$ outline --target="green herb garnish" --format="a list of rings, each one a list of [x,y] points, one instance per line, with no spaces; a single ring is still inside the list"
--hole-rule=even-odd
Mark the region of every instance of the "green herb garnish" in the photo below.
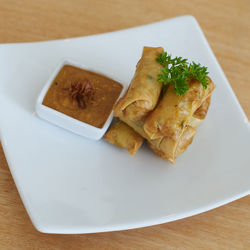
[[[164,67],[158,75],[158,81],[163,83],[163,93],[165,93],[166,89],[169,84],[173,84],[175,88],[176,94],[180,96],[187,93],[189,89],[188,81],[192,80],[198,80],[203,86],[206,90],[208,83],[207,76],[208,74],[207,67],[202,66],[193,62],[188,64],[187,59],[183,59],[182,57],[178,57],[172,58],[170,54],[168,56],[167,52],[163,52],[157,56],[157,62],[164,66]]]

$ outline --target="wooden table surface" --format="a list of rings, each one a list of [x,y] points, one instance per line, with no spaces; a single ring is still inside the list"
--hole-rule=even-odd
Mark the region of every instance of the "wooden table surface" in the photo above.
[[[164,0],[125,0],[108,0],[104,1],[92,0],[38,0],[34,1],[26,0],[0,0],[0,43],[40,41],[45,40],[87,35],[117,30],[153,22],[184,14],[190,14],[196,17],[239,100],[246,114],[250,119],[250,84],[249,80],[250,60],[250,0],[191,0],[187,1],[181,0],[172,1]],[[250,249],[250,196],[246,197],[224,206],[202,214],[170,223],[145,228],[126,231],[83,235],[50,235],[37,232],[31,223],[20,199],[1,148],[0,149],[0,249],[109,249],[125,249],[129,248],[146,249],[196,249],[200,248],[211,249]]]

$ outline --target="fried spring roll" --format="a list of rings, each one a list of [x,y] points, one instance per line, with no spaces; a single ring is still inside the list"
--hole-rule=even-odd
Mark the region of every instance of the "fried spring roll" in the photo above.
[[[104,138],[106,141],[117,146],[127,149],[130,154],[133,155],[138,151],[143,142],[143,138],[130,127],[126,124],[121,121],[117,121],[116,123],[111,126],[109,130],[105,133]]]
[[[188,146],[192,143],[194,136],[196,133],[196,129],[190,126],[186,126],[183,133],[182,134],[178,141],[176,141],[169,137],[163,137],[155,140],[147,141],[147,142],[149,146],[158,156],[162,158],[167,159],[172,163],[174,163],[178,155],[179,155],[185,151]]]
[[[143,127],[145,132],[149,137],[151,139],[155,139],[160,138],[163,136],[167,136],[177,141],[184,131],[186,126],[188,126],[194,113],[201,105],[211,94],[215,87],[214,83],[208,78],[209,83],[206,89],[204,89],[201,83],[196,80],[191,81],[189,84],[189,91],[185,94],[181,96],[177,96],[173,85],[169,86],[165,94],[158,105],[151,114],[147,117]],[[203,115],[200,109],[196,115],[198,118],[206,115],[204,112]],[[203,104],[209,106],[210,100]]]
[[[148,113],[154,109],[158,101],[162,88],[162,84],[157,81],[160,70],[164,67],[156,61],[157,55],[163,52],[163,48],[159,47],[156,48],[152,47],[144,47],[143,51],[142,56],[137,65],[135,74],[126,93],[119,101],[114,108],[114,115],[117,117],[126,116],[129,120],[134,121],[140,121],[145,118]]]
[[[162,158],[167,159],[172,163],[174,163],[177,157],[186,150],[188,146],[192,143],[194,136],[196,133],[196,129],[200,124],[206,116],[207,113],[210,105],[210,102],[211,96],[210,96],[205,99],[201,105],[194,113],[189,122],[189,125],[185,126],[185,127],[182,134],[181,135],[178,140],[174,140],[173,138],[167,136],[158,138],[159,139],[151,140],[147,140],[147,142],[149,146],[156,154]]]
[[[169,137],[163,136],[157,139],[151,140],[148,136],[144,131],[143,129],[143,125],[141,125],[137,123],[122,117],[123,121],[136,131],[139,134],[146,139],[149,146],[156,154],[162,158],[167,159],[172,163],[174,163],[177,156],[183,152],[184,152],[188,145],[192,142],[194,134],[196,133],[196,129],[190,126],[189,127],[183,135],[176,141]],[[195,124],[198,125],[198,121],[202,121],[197,118],[195,118]]]
[[[188,125],[184,127],[182,135],[176,140],[168,136],[162,136],[156,139],[150,139],[148,135],[145,132],[143,128],[143,124],[137,123],[130,120],[124,116],[120,118],[132,128],[139,134],[146,139],[149,146],[158,156],[162,158],[167,159],[172,163],[174,163],[177,157],[186,150],[187,147],[191,144],[196,133],[196,129],[200,124],[205,117],[204,115],[201,120],[193,115],[190,120]],[[207,114],[210,102],[210,96],[204,101],[204,106],[202,102],[202,104],[197,110],[194,114],[200,113],[201,112],[206,115]]]

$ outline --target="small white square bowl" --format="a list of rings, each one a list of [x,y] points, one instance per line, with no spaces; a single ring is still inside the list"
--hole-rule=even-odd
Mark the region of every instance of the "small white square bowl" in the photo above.
[[[104,134],[107,130],[113,118],[113,110],[110,114],[103,127],[102,128],[98,128],[81,121],[80,121],[53,109],[42,104],[44,98],[47,92],[53,81],[61,69],[65,65],[69,65],[77,67],[81,69],[88,70],[98,74],[104,75],[108,77],[113,80],[118,81],[113,78],[101,72],[99,72],[88,67],[71,60],[72,59],[63,59],[58,65],[54,71],[49,78],[39,95],[37,100],[35,109],[38,116],[43,119],[49,122],[74,133],[85,137],[94,140],[98,140],[102,138]],[[123,92],[122,90],[120,95],[117,99],[117,101]]]

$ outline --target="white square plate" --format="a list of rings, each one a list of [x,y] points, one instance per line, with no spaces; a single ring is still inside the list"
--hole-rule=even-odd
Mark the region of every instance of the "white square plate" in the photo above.
[[[171,221],[203,212],[249,194],[250,186],[250,125],[232,90],[195,19],[189,15],[152,24],[116,32],[86,37],[44,42],[0,45],[0,125],[1,139],[10,169],[24,204],[33,223],[39,231],[49,233],[88,233],[127,229],[152,225]],[[65,56],[122,81],[125,86],[129,84],[144,46],[162,46],[173,55],[185,57],[207,66],[211,77],[217,86],[212,98],[212,103],[207,118],[199,128],[194,141],[187,151],[178,158],[174,166],[156,156],[145,146],[133,158],[124,150],[110,145],[104,141],[92,141],[79,136],[39,119],[34,112],[37,97],[58,62]]]

